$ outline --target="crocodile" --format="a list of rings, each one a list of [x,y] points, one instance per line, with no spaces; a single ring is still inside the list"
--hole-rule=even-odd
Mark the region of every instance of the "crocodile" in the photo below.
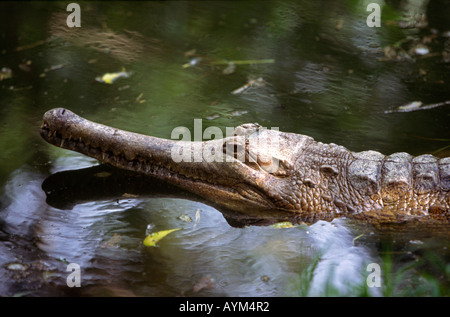
[[[239,213],[278,212],[294,214],[308,224],[320,220],[330,220],[342,216],[385,223],[430,220],[440,223],[450,222],[450,157],[440,158],[427,154],[414,157],[404,152],[387,155],[374,151],[353,152],[342,146],[331,143],[325,144],[305,135],[282,132],[250,123],[238,126],[231,135],[223,138],[195,142],[166,139],[125,131],[87,120],[64,108],[56,108],[45,112],[39,134],[49,143],[65,149],[76,151],[118,168],[153,176],[197,195],[217,205]]]

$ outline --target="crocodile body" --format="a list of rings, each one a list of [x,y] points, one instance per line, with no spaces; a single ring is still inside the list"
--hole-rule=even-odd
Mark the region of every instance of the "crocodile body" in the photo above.
[[[199,142],[188,142],[163,139],[120,130],[86,120],[66,109],[59,108],[48,111],[44,116],[40,132],[42,137],[51,144],[85,154],[105,163],[121,168],[151,175],[199,195],[220,206],[243,213],[272,210],[293,212],[304,218],[307,223],[320,219],[327,220],[342,216],[393,222],[411,219],[433,219],[439,221],[450,221],[450,157],[440,159],[428,154],[414,157],[406,153],[397,153],[386,156],[374,151],[352,152],[342,146],[318,142],[307,136],[264,129],[254,124],[245,124],[236,128],[233,135],[222,139]]]

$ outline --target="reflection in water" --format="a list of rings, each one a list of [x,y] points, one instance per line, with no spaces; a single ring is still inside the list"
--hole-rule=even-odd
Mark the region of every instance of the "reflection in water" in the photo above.
[[[319,296],[324,294],[324,290],[327,291],[338,290],[339,294],[351,294],[357,289],[365,285],[367,274],[366,268],[368,264],[379,260],[374,260],[371,255],[369,250],[363,246],[354,246],[354,239],[355,237],[339,218],[331,223],[325,222],[321,222],[311,226],[309,230],[314,237],[313,244],[322,255],[314,272],[314,276],[310,291],[307,295]],[[370,295],[377,296],[381,294],[379,289],[375,288],[370,288]]]
[[[362,247],[353,247],[351,233],[339,223],[319,222],[312,226],[300,226],[288,229],[279,229],[255,226],[240,228],[230,227],[220,212],[206,205],[175,198],[136,198],[131,194],[122,196],[116,191],[117,197],[96,201],[68,205],[69,210],[56,209],[51,207],[33,218],[34,235],[39,236],[38,248],[54,261],[58,259],[78,263],[83,270],[83,291],[91,295],[123,293],[139,295],[168,296],[191,295],[268,296],[291,295],[292,281],[298,280],[301,271],[308,267],[316,253],[322,254],[310,288],[310,295],[321,294],[325,284],[332,285],[344,293],[351,283],[361,284],[363,264],[368,261],[368,250]],[[142,244],[146,228],[151,223],[158,230],[181,227],[182,229],[164,239],[157,248],[145,248]],[[59,198],[67,201],[72,196],[63,192],[79,191],[82,195],[84,189],[67,185],[76,177],[59,178],[66,181],[65,186],[58,182],[56,187],[62,188]],[[212,277],[215,287],[194,292],[195,286],[205,276]],[[16,202],[27,198],[28,192],[38,190],[36,184],[15,197]],[[198,221],[186,222],[180,219],[182,214]],[[115,234],[122,238],[115,243],[108,243]],[[88,169],[99,175],[99,167]],[[96,190],[91,187],[86,190],[91,193]],[[45,181],[44,188],[49,192],[48,185]],[[99,191],[101,197],[106,197],[104,192]],[[331,271],[333,279],[329,279]]]
[[[339,223],[319,222],[312,226],[299,226],[287,229],[279,229],[260,226],[253,226],[241,228],[231,227],[219,211],[202,203],[175,198],[149,198],[118,194],[102,200],[66,205],[70,210],[58,209],[38,202],[44,201],[40,183],[32,172],[22,170],[11,178],[6,194],[12,203],[4,209],[2,217],[8,223],[2,229],[5,234],[29,237],[17,242],[13,249],[3,253],[1,266],[16,262],[28,265],[27,278],[33,275],[41,293],[61,294],[61,290],[69,291],[65,285],[66,265],[71,262],[78,263],[82,270],[82,283],[81,294],[96,295],[207,296],[281,296],[292,295],[292,281],[298,280],[301,271],[308,267],[317,252],[323,253],[310,288],[310,295],[320,294],[324,283],[330,283],[344,293],[349,283],[361,283],[361,268],[368,259],[369,251],[362,247],[352,247],[352,234]],[[156,230],[181,227],[182,229],[164,238],[155,249],[142,246],[147,224],[152,224]],[[1,292],[7,295],[14,289],[16,293],[27,291],[32,295],[34,290],[28,288],[21,278],[13,288],[7,282]],[[69,178],[63,178],[66,182],[59,194],[62,200],[71,199],[71,191],[83,192],[83,188],[68,186]],[[211,278],[210,287],[198,288],[198,282],[206,278]],[[45,263],[44,268],[31,265],[38,260]],[[193,221],[187,223],[181,215],[188,215]],[[6,243],[0,243],[2,250],[10,248]],[[36,201],[35,208],[29,208],[31,201]],[[329,274],[333,270],[333,279],[329,281]],[[161,189],[164,185],[153,184]],[[110,240],[119,235],[120,239]],[[96,191],[91,186],[88,191]]]
[[[0,271],[2,279],[0,290],[1,295],[28,294],[40,288],[57,275],[58,263],[52,262],[50,258],[35,245],[39,239],[39,223],[48,208],[45,203],[45,196],[40,187],[44,177],[27,166],[23,166],[12,175],[5,187],[5,192],[2,196],[2,202],[6,202],[1,211],[0,236]],[[18,263],[23,266],[9,265]],[[15,270],[10,270],[12,266]],[[46,294],[45,290],[42,295]]]

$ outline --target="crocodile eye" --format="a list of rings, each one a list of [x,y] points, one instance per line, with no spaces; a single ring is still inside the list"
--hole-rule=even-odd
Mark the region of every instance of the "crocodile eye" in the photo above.
[[[265,171],[269,173],[274,173],[278,170],[279,166],[279,160],[275,158],[271,157],[264,157],[258,156],[258,160],[257,161],[260,167]]]
[[[262,170],[275,176],[284,177],[288,176],[289,172],[288,164],[283,160],[282,160],[270,155],[265,155],[261,153],[257,154],[249,152],[249,161],[250,161],[247,165],[253,164],[258,166],[258,168],[252,167],[259,170]]]
[[[290,170],[287,163],[286,162],[275,157],[271,157],[269,164],[265,163],[264,165],[260,165],[262,169],[271,174],[275,176],[281,177],[285,177],[289,176],[289,172]]]

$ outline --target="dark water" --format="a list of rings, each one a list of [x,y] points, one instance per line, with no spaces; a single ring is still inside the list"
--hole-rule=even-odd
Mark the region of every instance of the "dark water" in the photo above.
[[[50,146],[40,138],[38,131],[43,113],[49,109],[64,106],[92,120],[127,130],[168,138],[176,126],[193,127],[193,119],[202,119],[203,126],[234,127],[247,122],[257,122],[264,126],[309,135],[323,142],[341,144],[354,151],[373,149],[387,154],[403,151],[416,155],[430,152],[442,157],[450,154],[450,105],[412,112],[386,112],[418,100],[426,105],[450,101],[450,24],[448,19],[450,7],[446,1],[388,1],[382,7],[381,28],[369,28],[366,23],[368,1],[303,1],[115,2],[81,2],[81,28],[67,28],[66,2],[0,3],[0,66],[11,70],[13,76],[0,82],[0,296],[88,295],[139,296],[284,296],[311,295],[449,295],[448,236],[382,233],[362,224],[352,224],[343,219],[281,229],[265,226],[237,226],[219,211],[172,188],[131,177],[114,170],[103,170],[95,160]],[[166,237],[155,248],[141,245],[149,224],[155,231],[182,228]],[[384,273],[383,287],[367,287],[368,263],[379,263]],[[77,263],[81,269],[81,287],[67,287],[68,263]],[[134,73],[128,78],[120,78],[111,85],[98,82],[94,78],[123,70]],[[263,80],[241,93],[233,93],[254,78]],[[43,182],[50,185],[56,197],[48,197],[43,189]],[[405,275],[397,272],[406,265],[414,265]],[[235,61],[234,68],[223,61]]]

